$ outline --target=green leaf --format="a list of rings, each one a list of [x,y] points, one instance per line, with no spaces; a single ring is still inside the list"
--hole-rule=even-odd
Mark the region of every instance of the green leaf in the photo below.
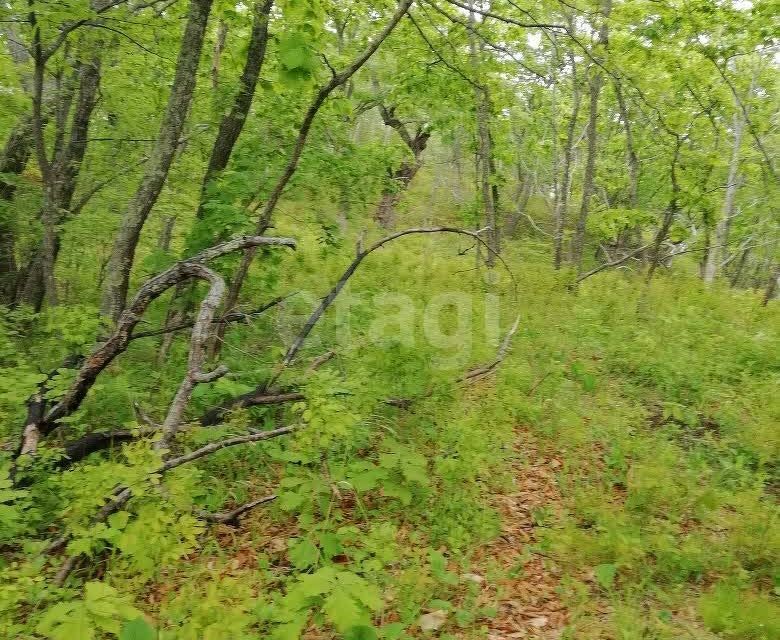
[[[384,495],[388,497],[395,497],[399,499],[403,505],[410,505],[412,498],[412,494],[410,490],[400,485],[390,482],[386,482],[383,488]]]
[[[323,610],[329,621],[333,623],[337,630],[342,633],[352,627],[357,626],[364,622],[366,617],[351,595],[343,589],[337,588],[327,598],[324,605]]]
[[[602,564],[594,567],[594,575],[599,585],[606,589],[609,589],[613,586],[618,567],[614,564]]]
[[[119,640],[156,640],[157,634],[154,628],[149,625],[143,617],[139,617],[134,620],[125,623],[119,636]]]
[[[278,502],[280,507],[285,511],[292,511],[298,508],[304,502],[305,498],[302,494],[295,492],[282,492]]]
[[[401,622],[397,622],[382,626],[380,630],[380,634],[383,639],[388,640],[397,640],[403,635],[405,627]]]
[[[297,593],[305,597],[311,597],[327,593],[333,589],[334,583],[333,581],[336,575],[336,570],[331,567],[324,567],[311,575],[301,575],[299,582],[294,588]]]
[[[378,640],[378,635],[376,631],[372,626],[361,625],[350,628],[344,635],[344,640]]]
[[[335,534],[329,533],[325,533],[319,536],[319,543],[324,556],[329,559],[344,552],[342,545],[339,539]]]
[[[288,554],[291,561],[296,568],[300,569],[304,569],[313,565],[319,560],[319,550],[310,540],[302,539],[290,547]]]

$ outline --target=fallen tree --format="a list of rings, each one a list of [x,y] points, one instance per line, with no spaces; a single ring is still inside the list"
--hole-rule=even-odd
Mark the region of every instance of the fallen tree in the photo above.
[[[174,445],[195,385],[215,380],[228,371],[222,364],[207,371],[207,345],[214,327],[227,318],[214,318],[225,293],[225,283],[221,276],[207,266],[207,262],[230,252],[260,245],[296,247],[293,239],[250,236],[235,239],[208,249],[190,259],[181,261],[144,283],[111,332],[80,364],[76,377],[59,401],[46,411],[45,386],[41,388],[33,417],[25,426],[19,455],[35,455],[40,442],[56,430],[65,430],[61,420],[70,415],[79,407],[98,377],[115,358],[126,350],[132,340],[143,335],[159,335],[156,331],[138,335],[133,332],[150,303],[168,289],[188,279],[201,279],[209,285],[192,326],[186,371],[168,408],[164,421],[159,426],[137,409],[138,417],[146,426],[133,430],[124,429],[90,433],[64,445],[65,458],[56,466],[62,469],[92,453],[141,438],[149,438],[149,446],[160,453],[160,464],[144,474],[149,480],[228,448],[255,443],[290,434],[296,430],[296,424],[222,438],[188,452],[174,455]],[[384,237],[366,248],[359,247],[355,257],[311,314],[269,379],[256,389],[206,413],[201,419],[201,425],[219,424],[231,409],[306,400],[305,394],[297,389],[270,389],[286,369],[291,366],[311,332],[366,257],[392,241],[410,235],[443,233],[469,236],[491,251],[478,232],[451,227],[408,228]],[[472,369],[456,380],[461,383],[476,380],[494,371],[504,359],[519,325],[518,316],[500,344],[495,358],[487,364]],[[91,520],[93,526],[106,521],[111,515],[124,508],[134,495],[132,487],[118,484]],[[231,510],[215,513],[196,510],[195,515],[210,523],[234,524],[243,513],[275,499],[273,495],[254,499]],[[61,587],[84,556],[79,552],[66,554],[54,578],[54,583]],[[66,531],[53,540],[46,549],[46,553],[56,553],[66,547],[73,534]],[[309,372],[330,360],[335,352],[330,350],[312,361],[305,371]],[[384,404],[408,409],[415,399],[387,399]],[[270,302],[267,308],[279,303],[283,297]],[[516,288],[514,277],[507,267],[512,281]]]

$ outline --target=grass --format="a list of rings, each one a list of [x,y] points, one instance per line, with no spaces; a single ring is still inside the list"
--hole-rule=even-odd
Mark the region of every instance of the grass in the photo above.
[[[567,612],[562,639],[777,638],[780,531],[776,500],[780,413],[780,316],[775,305],[762,309],[757,294],[703,286],[681,266],[644,287],[640,277],[621,271],[598,274],[572,293],[567,286],[570,274],[551,272],[545,251],[528,244],[507,247],[506,258],[517,278],[517,298],[506,274],[465,271],[474,257],[456,257],[451,241],[416,237],[372,256],[353,280],[300,355],[302,364],[335,346],[337,357],[305,380],[306,405],[238,413],[224,431],[282,420],[306,425],[293,439],[219,453],[196,468],[183,468],[166,480],[167,500],[153,493],[138,499],[128,523],[114,523],[120,553],[107,556],[98,575],[141,609],[165,639],[322,638],[485,638],[501,617],[509,580],[555,575],[557,595]],[[289,325],[301,324],[312,301],[350,258],[309,238],[292,259],[296,268],[273,267],[271,277],[249,283],[264,298],[294,289],[312,291],[255,323],[229,333],[223,359],[236,374],[198,392],[193,413],[262,380],[279,357],[278,341],[290,341]],[[170,362],[154,368],[154,350],[139,343],[112,371],[78,417],[87,426],[139,396],[147,406],[164,406],[180,373],[186,350],[177,342]],[[496,498],[516,492],[540,460],[555,460],[549,504],[533,502],[531,539],[505,552],[496,543],[512,522]],[[112,486],[117,472],[111,461],[77,469],[45,496],[49,510],[75,496],[90,514],[96,486]],[[190,504],[214,511],[272,491],[280,493],[276,502],[247,516],[240,528],[221,527],[206,533],[186,514]],[[28,595],[9,597],[5,613],[19,638],[32,638],[35,618],[26,616],[24,601],[44,608],[48,598],[32,579],[33,555],[13,575]],[[522,320],[510,353],[494,374],[466,387],[455,380],[467,367],[492,360],[500,337],[491,318],[499,317],[505,330],[519,311]],[[410,332],[394,332],[393,305],[378,307],[372,296],[391,289],[413,301]],[[457,309],[436,299],[443,292],[466,293],[472,321],[464,325]],[[433,306],[442,325],[432,341],[421,309]],[[445,612],[435,631],[421,631],[421,615]],[[415,398],[409,411],[384,405],[386,397]],[[216,430],[195,430],[190,445],[214,438]],[[322,251],[331,251],[326,274],[321,271]],[[301,377],[300,371],[286,373],[281,384]],[[72,588],[56,597],[79,597]],[[141,451],[129,455],[141,465]]]

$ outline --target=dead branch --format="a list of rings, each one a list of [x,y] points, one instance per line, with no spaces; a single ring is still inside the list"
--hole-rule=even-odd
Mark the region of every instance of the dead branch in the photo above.
[[[171,287],[184,280],[193,277],[204,277],[203,264],[218,257],[237,250],[262,245],[295,247],[295,241],[288,238],[253,236],[244,236],[211,247],[191,258],[178,262],[162,273],[146,281],[117,321],[114,332],[86,358],[70,387],[55,405],[41,417],[25,425],[20,455],[31,454],[36,451],[39,440],[52,432],[60,419],[69,415],[77,409],[99,375],[115,358],[126,350],[131,338],[132,332],[151,302]]]
[[[253,509],[258,506],[274,501],[277,497],[276,495],[270,495],[248,502],[232,510],[215,513],[211,513],[200,510],[196,511],[196,516],[209,522],[221,524],[236,525],[239,517],[245,513]]]
[[[56,466],[61,469],[65,469],[94,453],[111,448],[116,445],[132,441],[141,437],[147,436],[158,431],[159,427],[150,427],[145,429],[135,430],[123,430],[94,432],[72,441],[68,442],[64,445],[64,451],[65,457],[59,460]]]
[[[168,413],[162,425],[162,439],[155,444],[160,448],[167,447],[177,431],[186,407],[196,385],[212,381],[226,374],[228,369],[222,364],[210,372],[202,371],[207,359],[206,347],[210,334],[210,327],[217,309],[223,298],[226,288],[224,280],[215,272],[202,265],[192,265],[198,269],[197,276],[209,282],[211,288],[202,302],[192,330],[188,358],[187,371],[169,407]]]
[[[578,284],[587,278],[609,268],[619,265],[640,254],[651,246],[652,242],[640,247],[637,249],[618,259],[611,262],[605,263],[581,275],[576,279],[576,283]]]
[[[288,426],[266,431],[262,431],[245,435],[228,438],[211,443],[188,453],[166,461],[148,475],[162,474],[170,470],[212,454],[223,449],[244,444],[257,442],[288,434],[297,428],[293,426]],[[93,519],[93,524],[104,522],[110,515],[120,510],[132,498],[132,491],[126,487],[118,487],[114,491],[111,499],[101,508]],[[55,586],[62,586],[80,559],[81,554],[75,554],[66,558],[57,573],[53,582]],[[53,552],[64,547],[69,539],[69,535],[63,535],[54,540],[47,548],[46,552]]]
[[[416,234],[450,233],[468,236],[473,238],[499,259],[503,263],[514,283],[514,276],[506,264],[501,258],[479,235],[480,231],[470,231],[454,227],[434,227],[430,228],[412,228],[400,231],[386,236],[358,254],[344,272],[341,277],[313,312],[304,326],[288,350],[277,372],[268,384],[273,384],[280,374],[282,370],[291,364],[304,342],[318,321],[332,303],[366,257],[386,244],[404,236]]]
[[[270,393],[259,388],[245,394],[238,396],[219,406],[211,409],[204,413],[200,421],[202,426],[212,426],[220,423],[227,411],[255,406],[260,406],[280,404],[304,400],[305,398],[304,394],[299,392],[275,393]]]
[[[470,381],[483,376],[495,370],[498,366],[505,358],[508,352],[512,339],[519,327],[520,316],[518,313],[515,320],[499,346],[495,359],[488,364],[471,370],[459,378],[458,382]]]
[[[278,305],[297,294],[297,291],[283,296],[279,296],[258,308],[248,312],[234,311],[223,315],[222,317],[212,320],[212,324],[228,324],[238,322],[247,322],[251,319],[262,314],[268,310]],[[147,337],[152,337],[166,334],[193,327],[194,321],[190,320],[158,329],[135,333],[131,336],[131,340]]]
[[[307,373],[312,373],[336,356],[336,352],[333,350],[329,350],[313,359],[307,369]]]

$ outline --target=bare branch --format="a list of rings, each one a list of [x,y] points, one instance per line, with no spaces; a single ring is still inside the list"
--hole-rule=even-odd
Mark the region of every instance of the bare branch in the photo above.
[[[120,354],[126,350],[133,330],[151,302],[177,283],[191,277],[203,277],[203,263],[234,251],[248,247],[264,245],[295,247],[295,241],[288,238],[253,236],[243,236],[206,249],[192,258],[178,262],[162,273],[148,280],[140,289],[118,320],[113,333],[86,358],[70,387],[55,405],[38,422],[30,422],[26,425],[20,455],[34,453],[41,437],[51,433],[60,419],[72,413],[80,404],[100,373]]]
[[[479,9],[465,4],[456,0],[445,0],[449,3],[468,11],[471,11],[485,17],[489,17],[506,23],[525,28],[536,28],[566,30],[566,26],[558,24],[533,22],[529,23],[519,21],[513,18],[496,14],[492,12]]]
[[[207,359],[206,345],[210,335],[210,327],[217,309],[223,298],[226,288],[224,280],[212,270],[202,265],[197,265],[197,272],[196,276],[209,282],[210,288],[206,296],[201,303],[198,315],[193,325],[188,358],[187,371],[171,404],[162,426],[163,438],[155,444],[160,448],[167,447],[177,431],[185,409],[196,385],[212,381],[226,374],[228,369],[222,364],[209,374],[202,371]]]
[[[264,386],[240,396],[234,398],[222,405],[209,410],[202,416],[200,421],[202,426],[212,426],[218,424],[228,411],[255,406],[265,406],[300,401],[305,399],[304,394],[299,392],[273,393],[266,392]]]
[[[651,246],[652,246],[652,243],[648,243],[614,261],[605,263],[579,276],[576,280],[577,284],[590,277],[602,271],[612,267],[617,266],[626,262],[632,258],[640,254]]]
[[[512,339],[519,327],[520,320],[520,316],[518,313],[513,324],[505,336],[500,345],[495,358],[492,362],[487,365],[473,369],[457,380],[460,382],[470,381],[483,376],[495,370],[498,366],[505,358],[508,352]]]
[[[261,441],[288,434],[294,431],[295,427],[290,426],[225,439],[211,443],[182,456],[170,459],[148,475],[160,474],[229,447]],[[112,498],[101,508],[93,519],[93,524],[103,522],[112,514],[120,510],[132,498],[132,491],[126,487],[117,487],[112,494]],[[66,558],[53,581],[55,586],[62,586],[67,578],[75,567],[82,554],[76,554]],[[47,547],[46,552],[51,553],[65,546],[70,538],[67,534],[57,538]]]
[[[258,308],[254,310],[246,312],[236,311],[228,313],[219,318],[212,321],[213,324],[225,324],[237,322],[247,322],[252,318],[260,315],[266,311],[280,304],[291,297],[297,294],[297,291],[283,296],[279,296]],[[194,321],[186,321],[180,323],[159,329],[135,333],[131,336],[131,340],[147,337],[151,337],[165,334],[193,327]]]
[[[358,254],[320,304],[313,312],[301,331],[287,351],[279,369],[269,384],[273,383],[284,369],[293,361],[297,353],[316,323],[332,303],[366,257],[386,244],[404,236],[416,234],[450,233],[468,236],[473,238],[501,261],[515,284],[514,277],[511,271],[501,257],[480,237],[479,232],[469,231],[454,227],[434,227],[432,228],[411,228],[391,234],[380,240]]]
[[[238,518],[256,507],[270,502],[276,500],[277,495],[269,495],[246,503],[232,510],[223,512],[211,513],[200,510],[195,513],[200,518],[213,523],[233,525],[237,524]]]

